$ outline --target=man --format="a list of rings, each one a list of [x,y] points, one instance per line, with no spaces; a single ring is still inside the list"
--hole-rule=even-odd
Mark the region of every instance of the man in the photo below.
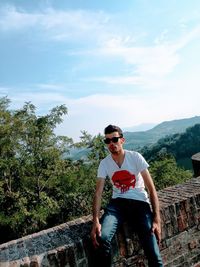
[[[92,242],[98,253],[95,266],[110,267],[111,265],[111,241],[120,224],[122,224],[125,220],[129,222],[138,235],[148,261],[149,267],[159,267],[163,266],[158,244],[159,244],[161,237],[161,223],[159,211],[159,203],[156,190],[152,179],[148,169],[148,164],[142,156],[142,155],[137,152],[122,149],[125,141],[122,131],[118,126],[109,125],[104,129],[105,137],[104,141],[110,153],[110,154],[101,161],[98,170],[96,189],[93,204],[93,225],[91,233]],[[102,194],[106,177],[109,177],[113,186],[113,192],[112,197],[100,221],[100,216],[101,200]],[[145,191],[145,186],[149,192]],[[150,202],[152,207],[152,212],[150,206]]]

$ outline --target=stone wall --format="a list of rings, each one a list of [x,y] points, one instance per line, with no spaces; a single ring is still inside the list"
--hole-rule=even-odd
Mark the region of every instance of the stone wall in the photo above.
[[[91,228],[91,216],[86,216],[78,219],[13,241],[0,245],[0,267],[91,267],[95,267],[93,255],[94,253],[90,240],[89,235]],[[200,177],[195,177],[183,184],[167,188],[158,192],[161,207],[162,229],[162,240],[160,248],[165,267],[200,267]],[[143,252],[138,242],[137,236],[131,230],[129,226],[124,224],[113,240],[113,267],[119,267],[128,266],[137,267],[148,266],[145,259]]]

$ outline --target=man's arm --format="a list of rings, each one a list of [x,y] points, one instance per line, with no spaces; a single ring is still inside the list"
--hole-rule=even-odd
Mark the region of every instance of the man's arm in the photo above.
[[[145,185],[148,190],[151,204],[152,205],[153,213],[154,216],[153,221],[152,232],[154,232],[156,236],[158,243],[160,243],[161,239],[161,224],[160,213],[159,202],[157,194],[154,183],[148,169],[147,169],[143,171],[142,170],[141,174],[144,180]]]
[[[99,222],[100,213],[101,203],[101,199],[104,186],[105,182],[105,179],[101,178],[97,178],[96,187],[96,189],[93,201],[93,225],[91,233],[91,236],[93,244],[96,247],[98,247],[99,244],[96,237],[101,235],[101,225]]]

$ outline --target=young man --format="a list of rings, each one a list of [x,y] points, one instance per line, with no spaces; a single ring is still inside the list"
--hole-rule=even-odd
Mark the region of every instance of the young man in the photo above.
[[[142,156],[142,155],[136,152],[122,149],[125,141],[122,131],[118,126],[110,125],[104,129],[105,137],[104,143],[105,142],[110,153],[108,156],[101,161],[99,166],[95,193],[93,205],[93,225],[91,233],[92,242],[98,253],[98,257],[95,266],[110,267],[111,265],[111,241],[119,225],[126,220],[131,224],[138,235],[148,261],[149,267],[159,267],[163,266],[158,244],[159,244],[161,237],[161,224],[159,210],[159,203],[156,190],[152,179],[148,169],[148,164]],[[101,199],[106,177],[109,177],[113,186],[113,191],[112,198],[106,209],[100,221],[99,216],[101,205]],[[152,206],[152,212],[150,208],[150,202]],[[145,186],[149,192],[145,191]]]

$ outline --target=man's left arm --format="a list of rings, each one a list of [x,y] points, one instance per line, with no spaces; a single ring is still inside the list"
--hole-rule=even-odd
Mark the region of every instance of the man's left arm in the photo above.
[[[153,222],[152,231],[156,236],[158,243],[160,243],[161,239],[161,224],[160,213],[159,202],[157,194],[154,183],[148,169],[146,169],[142,171],[141,174],[144,180],[144,182],[149,194],[150,200],[152,206],[154,218],[153,216]]]

